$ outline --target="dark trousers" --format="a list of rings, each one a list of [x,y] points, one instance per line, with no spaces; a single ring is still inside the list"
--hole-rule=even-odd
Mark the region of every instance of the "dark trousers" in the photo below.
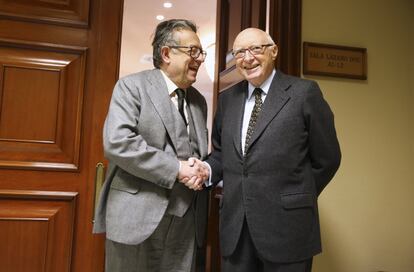
[[[241,234],[236,248],[232,255],[224,257],[222,257],[221,264],[221,272],[251,272],[253,271],[258,272],[311,272],[313,258],[298,262],[292,263],[274,263],[266,260],[260,257],[254,245],[245,218],[243,225]]]

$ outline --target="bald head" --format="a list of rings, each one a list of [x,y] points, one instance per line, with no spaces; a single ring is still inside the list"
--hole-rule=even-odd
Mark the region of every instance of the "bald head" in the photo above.
[[[238,47],[238,43],[246,42],[252,39],[258,38],[260,39],[255,41],[261,44],[275,44],[275,43],[269,34],[262,30],[257,28],[247,28],[242,31],[237,35],[233,45],[233,51],[237,45]]]
[[[274,69],[278,50],[276,45],[270,35],[260,29],[254,28],[247,28],[238,34],[233,45],[233,53],[236,59],[236,66],[240,74],[248,81],[256,87],[259,87],[271,74]]]

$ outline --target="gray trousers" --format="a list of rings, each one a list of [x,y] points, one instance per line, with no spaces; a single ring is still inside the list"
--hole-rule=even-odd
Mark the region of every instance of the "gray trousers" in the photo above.
[[[193,272],[195,269],[195,250],[196,246],[195,237],[194,212],[191,206],[183,218],[166,214],[152,235],[142,243],[137,245],[127,245],[106,239],[106,272]]]

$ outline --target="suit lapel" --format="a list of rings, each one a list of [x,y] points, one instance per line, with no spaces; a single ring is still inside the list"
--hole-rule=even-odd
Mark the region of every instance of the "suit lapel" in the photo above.
[[[237,121],[230,124],[233,126],[230,131],[234,131],[234,145],[240,156],[242,157],[241,140],[241,135],[243,119],[245,105],[248,91],[247,92],[248,86],[247,81],[243,81],[239,86],[238,90],[234,92],[234,96],[232,99],[232,104],[228,114],[235,118],[230,118]],[[226,111],[227,113],[227,108]]]
[[[249,147],[249,149],[260,136],[269,124],[286,104],[289,101],[290,97],[285,91],[290,87],[290,83],[287,81],[285,76],[278,70],[273,79],[266,98],[262,107],[262,110],[258,118],[257,123],[252,136]]]
[[[201,105],[198,102],[194,94],[195,90],[190,87],[187,91],[187,109],[189,110],[188,114],[191,114],[198,143],[199,151],[202,158],[206,157],[208,152],[207,148],[208,144],[206,134],[205,136],[206,130],[205,126],[206,122],[205,117],[202,111]]]
[[[177,150],[177,141],[176,130],[174,126],[174,116],[172,110],[172,106],[171,99],[167,91],[167,87],[165,82],[159,70],[153,70],[148,77],[149,84],[149,88],[145,90],[154,106],[155,109],[159,115],[173,144],[175,149]]]

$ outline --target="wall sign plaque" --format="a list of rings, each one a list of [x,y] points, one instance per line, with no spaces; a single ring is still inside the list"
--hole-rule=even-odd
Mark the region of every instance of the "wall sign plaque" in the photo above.
[[[358,79],[367,79],[367,52],[366,48],[361,48],[324,44],[307,42],[303,42],[303,74],[308,75],[317,75],[338,77]]]

